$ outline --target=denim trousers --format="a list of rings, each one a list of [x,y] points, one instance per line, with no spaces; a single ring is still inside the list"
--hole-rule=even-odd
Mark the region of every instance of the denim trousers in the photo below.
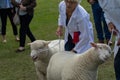
[[[120,47],[119,49],[116,56],[114,60],[114,68],[115,70],[116,80],[120,80]]]
[[[94,21],[97,34],[98,41],[99,40],[110,39],[111,34],[108,29],[108,27],[105,20],[104,16],[104,12],[103,12],[101,7],[100,6],[98,2],[94,2],[96,3],[92,4],[92,9]]]

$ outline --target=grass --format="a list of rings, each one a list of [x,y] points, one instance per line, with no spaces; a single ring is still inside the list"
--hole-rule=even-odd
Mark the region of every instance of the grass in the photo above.
[[[0,38],[0,80],[37,80],[36,72],[35,69],[34,64],[31,59],[30,56],[30,50],[29,46],[26,45],[26,51],[19,54],[15,53],[15,50],[18,48],[19,44],[19,43],[15,41],[12,31],[11,26],[9,21],[8,19],[7,30],[7,42],[6,44],[2,43],[2,41]],[[50,40],[59,38],[55,35],[55,33],[57,26],[58,8],[58,3],[62,0],[49,0],[51,1],[43,0],[37,0],[37,7],[35,8],[35,12],[34,17],[32,21],[30,26],[32,31],[36,38],[37,39],[39,39]],[[98,76],[98,80],[115,80],[113,64],[113,55],[110,59],[99,67]],[[93,23],[93,19],[90,5],[88,4],[86,0],[83,0],[81,4],[88,12],[91,16],[91,20]],[[26,44],[31,41],[27,38],[26,40]],[[96,40],[96,32],[95,34],[95,42]],[[95,28],[94,31],[95,33]],[[19,26],[18,27],[19,29]]]

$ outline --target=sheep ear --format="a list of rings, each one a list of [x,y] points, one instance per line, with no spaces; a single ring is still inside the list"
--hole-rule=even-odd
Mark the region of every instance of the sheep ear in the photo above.
[[[91,42],[91,46],[97,48],[97,44],[93,42]]]
[[[44,43],[46,46],[52,41],[44,41]]]

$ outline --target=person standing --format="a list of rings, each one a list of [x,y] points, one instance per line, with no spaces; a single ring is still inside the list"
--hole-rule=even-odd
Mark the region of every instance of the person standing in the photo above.
[[[100,5],[103,10],[105,15],[105,19],[107,23],[108,27],[111,33],[113,30],[113,32],[116,36],[115,46],[114,51],[114,66],[115,72],[116,80],[120,80],[120,0],[98,0]]]
[[[58,27],[56,31],[56,35],[58,36],[62,36],[63,34],[63,28],[65,28],[65,51],[72,51],[76,53],[81,53],[87,50],[91,47],[90,43],[94,41],[93,31],[92,24],[89,19],[90,17],[89,15],[83,7],[79,4],[79,0],[64,0],[60,2],[59,7],[59,14],[58,23]]]
[[[1,16],[0,19],[0,35],[1,33],[1,27],[2,25],[1,20]]]
[[[11,0],[12,4],[16,7],[17,7],[17,10],[19,7],[19,11],[20,23],[20,41],[19,48],[15,51],[17,52],[21,52],[25,50],[25,45],[26,35],[30,38],[31,42],[35,41],[36,40],[31,31],[29,27],[30,23],[33,18],[34,12],[34,8],[36,5],[36,0]]]
[[[98,2],[98,0],[86,0],[91,4],[93,16],[96,30],[97,34],[98,42],[100,43],[104,43],[104,39],[106,39],[106,43],[108,44],[108,42],[110,39],[111,34],[108,29],[108,27],[105,20],[104,15],[104,13]],[[111,44],[112,44],[112,43],[111,42]]]
[[[13,33],[15,36],[15,38],[18,42],[19,40],[19,39],[17,35],[18,35],[17,28],[15,24],[13,23],[13,19],[14,13],[15,15],[14,9],[12,5],[10,0],[0,0],[0,12],[1,22],[2,24],[1,31],[3,42],[6,42],[6,30],[7,20],[7,16],[8,16],[12,25]]]

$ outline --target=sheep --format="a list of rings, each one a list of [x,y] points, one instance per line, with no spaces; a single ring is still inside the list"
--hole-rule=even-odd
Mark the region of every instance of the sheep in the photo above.
[[[31,54],[30,52],[31,56],[32,60],[33,59],[35,66],[38,79],[39,80],[46,80],[46,73],[48,72],[46,72],[49,61],[51,56],[60,50],[61,51],[65,50],[64,49],[64,40],[55,40],[49,41],[41,40],[37,40],[31,43],[29,43],[29,44],[31,48]]]
[[[59,52],[55,54],[52,56],[48,65],[47,72],[47,80],[96,80],[97,78],[97,72],[98,66],[107,60],[110,56],[112,52],[111,53],[111,49],[108,45],[104,44],[96,43],[91,43],[92,47],[83,53],[79,54],[76,54],[72,52],[68,51]]]

